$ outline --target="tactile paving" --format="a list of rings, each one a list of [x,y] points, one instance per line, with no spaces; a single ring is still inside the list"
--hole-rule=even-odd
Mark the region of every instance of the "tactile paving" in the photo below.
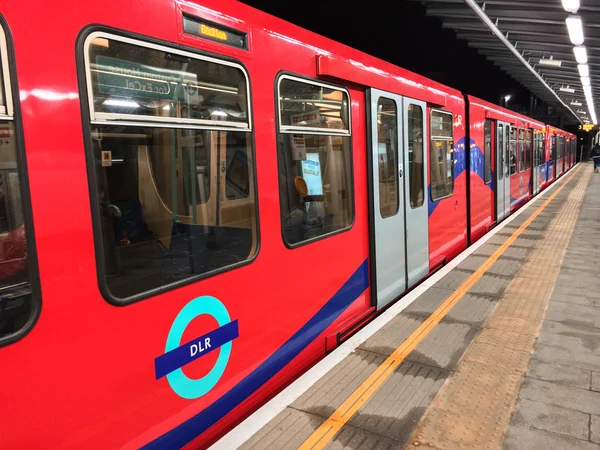
[[[577,218],[591,171],[588,167],[568,195],[563,191],[562,202],[554,201],[561,206],[547,228],[532,222],[535,228],[514,242],[525,247],[527,242],[534,243],[528,258],[504,292],[497,294],[502,296],[481,331],[466,351],[456,371],[446,382],[427,411],[412,438],[408,448],[412,450],[419,448],[452,449],[457,448],[500,449],[503,441],[532,350],[540,330],[556,278]],[[486,290],[490,293],[501,288],[485,275],[470,291]]]

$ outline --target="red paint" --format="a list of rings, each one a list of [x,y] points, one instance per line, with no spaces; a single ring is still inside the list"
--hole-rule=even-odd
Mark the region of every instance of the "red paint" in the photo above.
[[[31,332],[18,342],[0,348],[0,365],[2,369],[0,442],[7,448],[136,448],[164,434],[213,403],[271,355],[324,305],[369,255],[367,163],[366,85],[429,102],[428,109],[442,107],[455,115],[455,143],[465,136],[467,124],[462,93],[233,1],[107,0],[100,2],[64,1],[58,6],[35,0],[26,13],[21,2],[4,2],[2,8],[13,42],[42,294],[42,312]],[[124,307],[111,306],[99,295],[85,158],[80,96],[76,55],[78,36],[89,24],[98,24],[179,46],[237,59],[247,67],[251,82],[260,220],[260,252],[252,263]],[[347,87],[351,98],[355,222],[350,230],[290,251],[281,239],[275,115],[275,78],[283,70],[314,78],[329,79]],[[186,303],[201,295],[214,295],[226,304],[232,318],[239,320],[240,334],[224,374],[213,390],[195,401],[176,396],[165,379],[154,380],[153,359],[163,353],[171,323]],[[441,200],[429,220],[431,268],[443,260],[449,261],[467,247],[467,201],[471,202],[471,232],[477,239],[493,221],[493,194],[466,171],[456,178],[453,197]],[[368,289],[326,330],[291,363],[238,408],[190,445],[190,449],[204,446],[226,431],[326,354],[325,336],[333,336],[371,312],[371,295]],[[182,34],[181,11],[249,33],[249,51],[245,51]],[[534,128],[543,125],[479,100],[480,106],[471,105],[471,137],[482,146],[479,128],[485,112],[511,123],[526,119]],[[215,355],[185,368],[190,377],[205,374]],[[45,36],[50,44],[40,52],[40,36]],[[467,196],[467,175],[473,191]]]

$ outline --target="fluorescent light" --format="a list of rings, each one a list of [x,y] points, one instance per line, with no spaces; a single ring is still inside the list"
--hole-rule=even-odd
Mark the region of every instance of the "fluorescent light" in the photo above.
[[[129,100],[113,99],[108,99],[103,102],[104,105],[111,106],[131,107],[135,107],[136,108],[140,106],[137,102]]]
[[[588,95],[591,96],[591,86],[587,85],[584,85],[583,88],[583,90],[587,98]]]
[[[580,16],[569,16],[566,20],[566,24],[571,42],[575,45],[582,45],[584,41],[583,28],[582,22]]]
[[[570,105],[575,106],[582,106],[582,103],[578,101],[574,100],[570,103]]]
[[[539,61],[540,65],[545,65],[549,66],[560,67],[562,63],[562,61],[560,60],[554,60],[551,56],[549,59],[541,58]]]
[[[169,111],[170,109],[170,105],[165,105],[162,109],[166,111]]]
[[[211,116],[225,117],[229,116],[224,111],[218,110],[214,110],[216,111],[211,112]]]
[[[575,93],[575,89],[571,88],[568,86],[565,88],[563,85],[559,90],[563,92],[574,93]]]
[[[586,47],[584,46],[575,46],[573,49],[577,63],[582,64],[586,64],[588,60]]]
[[[585,86],[590,86],[591,84],[590,77],[588,76],[582,76],[581,79],[582,85]]]
[[[586,64],[579,64],[578,67],[579,73],[581,77],[589,77],[589,66]]]
[[[587,111],[581,110],[578,109],[577,112],[578,114],[587,115]]]
[[[562,4],[565,11],[573,13],[577,12],[580,6],[580,1],[578,0],[562,0]]]
[[[342,106],[341,105],[341,101],[339,105],[336,101],[336,103],[326,103],[314,102],[313,105],[320,108],[335,109],[336,109],[340,110]]]

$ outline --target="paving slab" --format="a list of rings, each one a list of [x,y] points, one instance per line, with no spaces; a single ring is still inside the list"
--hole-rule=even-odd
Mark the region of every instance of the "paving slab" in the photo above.
[[[600,348],[600,337],[591,335],[582,332],[577,335],[558,334],[544,331],[539,334],[538,342],[544,344],[562,348],[573,353],[597,353]]]
[[[590,415],[576,411],[551,405],[544,403],[525,399],[521,399],[518,404],[512,418],[512,424],[532,427],[578,439],[584,440],[588,440]]]
[[[596,444],[600,444],[600,416],[591,415],[590,430],[590,440]]]
[[[324,418],[288,407],[284,411],[266,425],[239,448],[242,450],[295,450],[324,422]]]
[[[593,443],[584,441],[534,428],[523,426],[511,426],[508,431],[503,447],[504,450],[593,450],[599,450],[600,446]]]
[[[600,371],[600,355],[584,353],[574,353],[559,347],[538,343],[535,350],[534,357],[544,361],[551,362],[562,365],[566,365],[592,371]]]
[[[486,273],[467,291],[474,295],[488,297],[501,297],[504,292],[509,285],[511,280],[504,277],[494,276]]]
[[[527,374],[528,377],[546,381],[553,382],[583,389],[590,389],[591,371],[571,366],[556,364],[549,362],[539,360],[534,357],[530,361]]]
[[[520,392],[521,398],[527,399],[562,407],[590,414],[600,415],[600,393],[531,378],[525,378]]]
[[[594,391],[600,392],[600,372],[592,372],[591,381],[591,389]]]
[[[396,440],[402,445],[406,444],[414,427],[419,421],[448,375],[446,371],[407,361],[401,365],[379,389],[360,409],[348,422],[351,426]]]
[[[435,287],[431,287],[422,294],[413,302],[404,309],[403,314],[407,314],[428,317],[454,292],[452,290]]]
[[[364,382],[385,359],[384,356],[374,353],[357,350],[345,358],[290,405],[295,409],[308,412],[327,418],[330,407],[337,408],[351,395],[354,390]]]
[[[425,319],[423,316],[414,316],[406,314],[400,314],[393,319],[367,340],[360,345],[359,349],[383,355],[389,355],[399,346],[422,324]]]

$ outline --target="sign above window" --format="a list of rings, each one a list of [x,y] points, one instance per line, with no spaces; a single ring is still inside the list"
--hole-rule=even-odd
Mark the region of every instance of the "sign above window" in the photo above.
[[[248,49],[248,44],[247,33],[236,30],[190,16],[184,15],[183,18],[183,22],[184,32],[191,35],[210,40],[241,49],[246,50]]]

